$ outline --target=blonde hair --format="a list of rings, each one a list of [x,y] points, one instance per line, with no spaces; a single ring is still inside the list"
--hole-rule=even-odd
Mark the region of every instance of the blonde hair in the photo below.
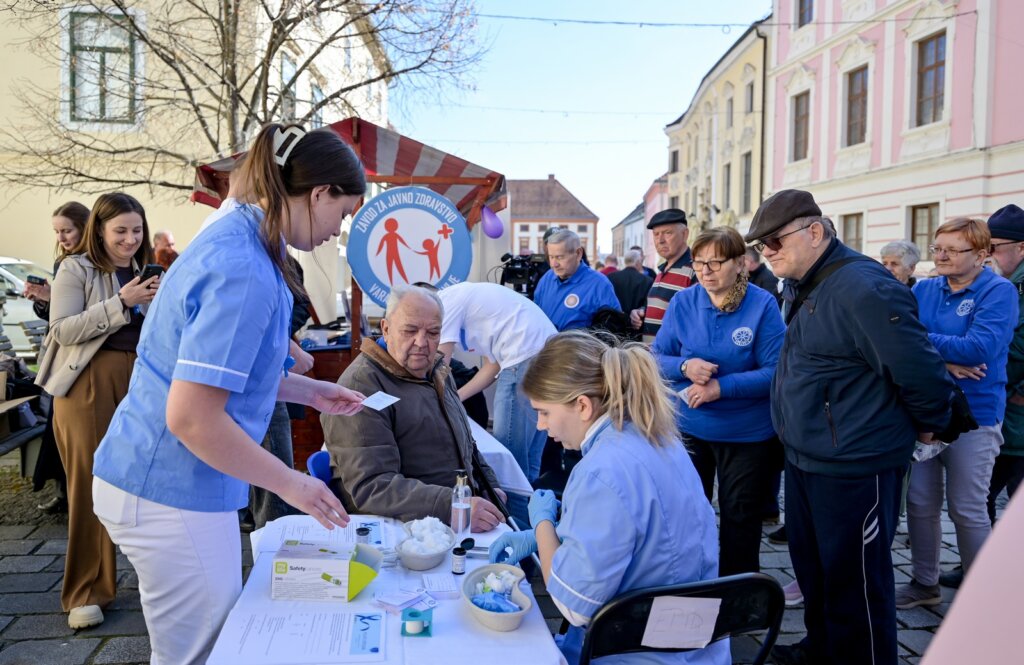
[[[655,446],[668,445],[678,440],[671,390],[662,379],[654,358],[645,346],[639,343],[616,344],[614,337],[574,330],[560,333],[550,338],[528,367],[521,384],[524,395],[534,400],[559,404],[568,404],[585,395],[593,401],[597,416],[607,413],[617,429],[621,430],[628,420]]]

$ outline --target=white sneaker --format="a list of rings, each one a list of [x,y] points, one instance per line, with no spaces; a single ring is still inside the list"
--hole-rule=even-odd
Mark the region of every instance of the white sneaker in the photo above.
[[[785,601],[785,605],[788,607],[796,606],[802,604],[804,599],[797,580],[794,580],[790,583],[783,587]]]
[[[104,616],[100,607],[96,605],[89,605],[73,608],[68,615],[68,623],[69,627],[76,630],[93,626],[100,624],[104,621]]]

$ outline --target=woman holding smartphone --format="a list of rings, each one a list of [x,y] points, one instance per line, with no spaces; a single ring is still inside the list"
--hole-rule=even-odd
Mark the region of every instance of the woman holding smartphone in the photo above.
[[[222,624],[241,590],[241,549],[237,510],[247,506],[249,483],[271,491],[329,528],[349,522],[341,503],[323,482],[290,468],[260,446],[277,400],[305,404],[327,414],[355,414],[364,396],[337,385],[286,372],[292,292],[303,290],[286,260],[286,244],[307,251],[338,236],[343,219],[353,211],[366,189],[364,169],[352,150],[329,128],[306,132],[299,126],[271,124],[260,130],[238,174],[247,195],[194,239],[171,267],[150,312],[138,349],[139,357],[132,386],[96,454],[94,487],[95,511],[136,570],[154,663],[181,665],[205,662]]]
[[[136,274],[151,258],[145,211],[137,200],[123,192],[100,195],[89,216],[76,254],[65,257],[55,278],[50,295],[50,329],[44,341],[36,383],[53,396],[53,420],[56,443],[66,472],[69,513],[67,552],[61,602],[71,628],[83,628],[103,622],[102,608],[114,599],[116,591],[115,546],[93,512],[92,493],[93,456],[116,409],[127,392],[146,307],[157,293],[158,279],[142,282]]]

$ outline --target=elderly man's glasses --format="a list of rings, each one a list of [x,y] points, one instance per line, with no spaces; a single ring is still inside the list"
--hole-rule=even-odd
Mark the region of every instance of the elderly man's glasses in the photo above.
[[[774,251],[778,251],[782,249],[783,244],[781,240],[785,237],[806,229],[811,225],[806,225],[789,232],[775,236],[765,238],[755,243],[753,246],[758,252],[762,252],[766,247]]]
[[[961,249],[941,247],[933,245],[929,245],[928,249],[932,255],[937,256],[943,255],[955,258],[963,254],[976,251],[973,248]]]
[[[702,273],[706,267],[712,272],[716,272],[720,270],[724,263],[725,263],[732,259],[726,259],[724,260],[708,260],[710,261],[696,260],[692,260],[692,267],[696,273]]]
[[[1003,241],[1005,242],[992,243],[990,247],[990,253],[995,252],[997,248],[1002,246],[1009,245],[1018,244],[1023,241]]]

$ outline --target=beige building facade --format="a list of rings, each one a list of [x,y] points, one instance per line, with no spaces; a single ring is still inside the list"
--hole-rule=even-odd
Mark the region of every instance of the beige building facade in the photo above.
[[[668,140],[667,207],[684,209],[692,232],[713,226],[728,225],[743,231],[749,227],[750,221],[763,196],[764,78],[768,35],[762,23],[771,17],[750,26],[704,77],[687,110],[664,130]]]

